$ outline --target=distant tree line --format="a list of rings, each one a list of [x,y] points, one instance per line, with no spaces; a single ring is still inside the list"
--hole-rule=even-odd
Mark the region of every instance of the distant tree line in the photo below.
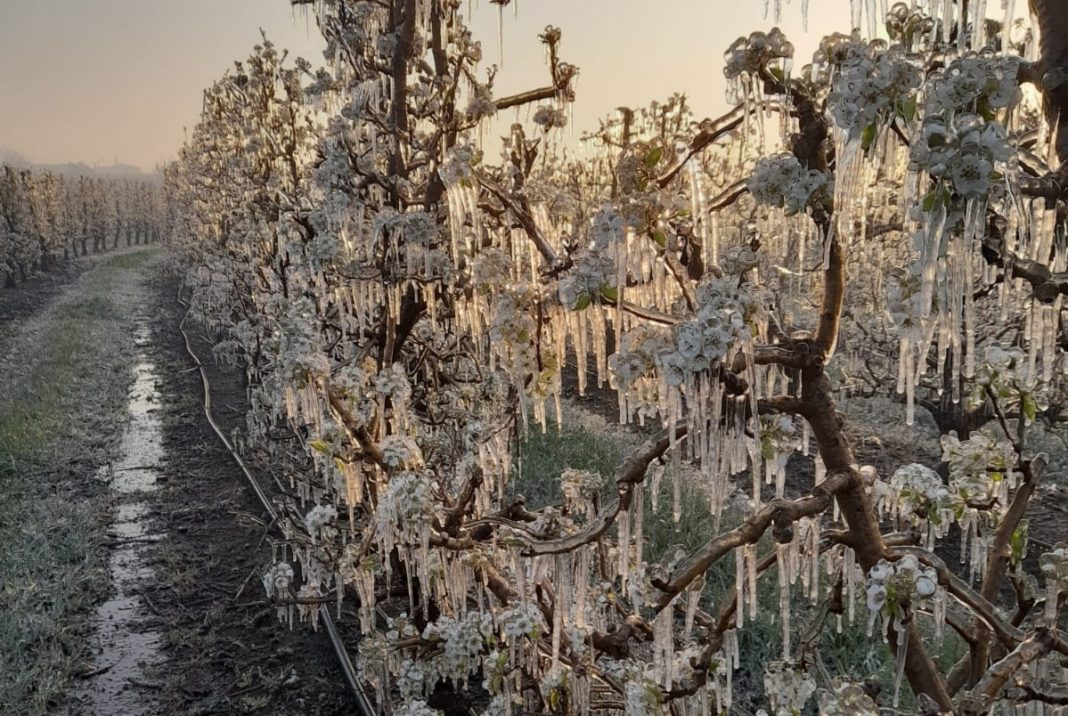
[[[158,241],[164,204],[160,185],[149,180],[81,177],[71,178],[53,173],[2,164],[0,168],[0,280],[7,288],[25,281],[36,273],[50,270],[60,258],[99,253],[124,245],[129,246]]]

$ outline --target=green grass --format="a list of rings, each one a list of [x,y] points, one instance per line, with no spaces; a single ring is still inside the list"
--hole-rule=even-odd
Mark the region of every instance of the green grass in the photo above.
[[[511,487],[516,494],[524,494],[531,509],[560,502],[559,474],[567,467],[598,472],[605,477],[605,499],[612,499],[611,473],[625,456],[618,437],[576,425],[558,433],[552,429],[543,435],[534,428],[520,447],[520,467]],[[742,665],[734,674],[736,703],[754,712],[767,706],[763,682],[765,664],[783,658],[782,628],[777,571],[773,566],[758,582],[757,617],[751,622],[747,611],[744,628],[738,633]],[[691,482],[692,475],[683,476],[680,519],[676,524],[673,513],[672,480],[670,468],[661,481],[657,512],[653,514],[647,484],[644,559],[650,563],[665,560],[680,545],[690,554],[715,536],[716,520],[706,496]],[[832,614],[825,623],[819,642],[819,654],[830,674],[858,678],[875,675],[881,679],[887,705],[893,688],[894,656],[877,632],[872,638],[866,635],[867,611],[860,592],[853,625],[844,618],[841,633]],[[735,592],[735,560],[731,553],[706,572],[702,606],[713,615]],[[930,649],[941,667],[946,671],[967,649],[962,640],[947,626],[941,647],[934,646],[931,618],[920,616],[920,624]],[[804,595],[799,583],[793,589],[791,600],[791,643],[795,648],[817,610]],[[720,515],[720,533],[738,526],[743,516],[730,508]],[[758,543],[758,553],[761,558],[775,548],[769,534]],[[907,684],[902,687],[902,707],[906,713],[914,703]],[[810,712],[815,714],[815,699],[810,700]],[[825,583],[830,578],[820,573]]]
[[[131,377],[126,361],[130,333],[124,309],[113,298],[118,288],[138,277],[129,270],[109,262],[95,266],[54,303],[18,326],[6,344],[6,355],[0,355],[0,714],[42,714],[56,710],[75,675],[88,664],[87,615],[106,590],[106,553],[102,541],[109,508],[100,486],[93,481],[95,467],[103,461],[107,439],[116,433],[124,414],[125,394]]]
[[[160,249],[156,247],[140,249],[119,254],[112,257],[107,261],[107,265],[115,268],[126,269],[135,269],[143,266],[156,259],[160,253]]]

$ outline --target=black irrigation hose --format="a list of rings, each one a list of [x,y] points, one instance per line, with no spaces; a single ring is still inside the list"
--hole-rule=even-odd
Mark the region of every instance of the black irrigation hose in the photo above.
[[[185,344],[186,350],[198,368],[201,377],[204,397],[204,415],[212,428],[246,478],[270,518],[272,524],[277,523],[277,511],[270,501],[257,480],[214,419],[211,406],[211,388],[205,367],[192,348],[185,324],[189,314],[189,305],[179,298],[179,302],[186,307],[186,312],[179,325]],[[363,716],[374,716],[375,710],[360,682],[354,666],[349,656],[328,606],[324,604],[320,607],[318,615],[329,637],[341,670]]]

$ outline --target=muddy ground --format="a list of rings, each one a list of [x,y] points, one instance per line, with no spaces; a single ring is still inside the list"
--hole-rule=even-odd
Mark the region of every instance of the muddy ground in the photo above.
[[[0,503],[0,714],[139,715],[157,714],[349,714],[354,712],[324,634],[281,626],[264,598],[259,575],[272,556],[260,509],[203,416],[201,383],[179,333],[180,310],[161,249],[137,249],[74,262],[0,295]],[[239,420],[245,396],[239,373],[211,368],[220,421],[230,430]]]
[[[157,281],[154,297],[153,359],[159,368],[165,458],[163,484],[153,507],[170,538],[153,546],[153,561],[160,581],[145,588],[144,599],[165,625],[164,646],[167,662],[152,675],[164,713],[199,714],[349,714],[356,713],[325,635],[302,625],[291,631],[276,620],[275,609],[265,599],[260,577],[271,558],[272,533],[268,531],[262,508],[241,473],[204,418],[200,377],[186,351],[179,327],[183,310],[176,300],[177,283],[171,279]],[[245,393],[239,370],[220,368],[211,359],[210,345],[193,329],[193,347],[208,368],[216,419],[227,433],[244,421]]]

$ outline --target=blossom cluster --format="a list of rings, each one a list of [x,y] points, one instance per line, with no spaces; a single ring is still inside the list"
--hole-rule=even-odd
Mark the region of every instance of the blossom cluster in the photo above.
[[[682,385],[689,375],[706,370],[726,355],[730,349],[740,342],[750,341],[753,336],[752,329],[764,313],[764,297],[760,290],[748,283],[739,284],[735,278],[714,278],[699,287],[698,298],[700,305],[695,317],[676,326],[674,332],[674,350],[658,354],[654,357],[668,385]]]
[[[903,48],[896,46],[886,49],[881,42],[872,41],[863,52],[851,53],[847,62],[843,64],[836,78],[829,101],[836,124],[846,132],[850,140],[874,137],[872,130],[892,120],[899,115],[910,121],[915,113],[915,94],[922,82],[922,69],[919,63],[907,55]]]
[[[601,296],[614,299],[616,278],[615,263],[610,256],[597,252],[587,251],[579,254],[573,259],[574,263],[572,269],[558,282],[558,292],[561,303],[568,308],[580,310],[598,301]]]
[[[1047,398],[1045,393],[1048,386],[1040,383],[1036,374],[1031,368],[1024,352],[1016,347],[1006,349],[993,344],[986,349],[983,362],[977,367],[973,381],[974,389],[970,399],[973,405],[983,404],[987,397],[987,392],[997,397],[1002,403],[1003,408],[1018,404],[1025,420],[1029,422],[1034,420],[1039,409],[1043,409]]]
[[[449,679],[459,686],[479,670],[482,662],[482,651],[488,639],[493,637],[492,619],[489,614],[472,611],[461,617],[442,616],[436,621],[426,626],[422,635],[423,639],[443,642],[442,647],[427,664],[428,669],[434,672],[438,678],[430,681],[431,685],[438,680]]]
[[[910,150],[910,166],[914,169],[921,169],[937,179],[944,180],[960,195],[976,198],[986,196],[999,175],[995,171],[995,166],[1006,161],[1012,156],[1013,150],[1004,128],[999,124],[974,114],[955,114],[947,119],[937,116],[927,116],[920,135]],[[929,200],[923,207],[926,211],[938,205],[937,201]]]
[[[832,683],[831,688],[821,690],[818,697],[819,705],[819,713],[823,716],[876,716],[880,713],[876,704],[860,685],[838,678]]]
[[[797,669],[787,662],[776,661],[769,663],[765,671],[764,680],[765,692],[769,698],[771,709],[771,716],[791,716],[803,712],[806,703],[816,693],[816,682],[805,671]]]
[[[906,2],[897,2],[890,9],[886,18],[886,28],[890,39],[908,48],[913,49],[931,36],[935,28],[934,20],[914,3],[912,7]]]
[[[914,523],[926,520],[939,525],[952,517],[952,511],[948,509],[950,494],[948,489],[937,472],[926,466],[916,463],[899,467],[891,476],[888,493],[895,498],[894,510],[899,518]]]
[[[1039,568],[1049,584],[1055,586],[1059,592],[1068,592],[1068,548],[1064,545],[1059,545],[1054,549],[1039,556]]]
[[[812,201],[832,196],[831,183],[827,175],[817,170],[804,168],[793,154],[783,153],[759,159],[748,182],[748,188],[754,199],[759,203],[784,208],[789,216],[805,211]]]
[[[334,525],[337,519],[337,509],[331,505],[316,505],[304,518],[305,525],[314,544],[318,544],[322,541],[327,542],[333,539],[336,532]]]
[[[973,433],[968,440],[962,441],[953,433],[941,437],[943,460],[948,463],[951,487],[955,496],[966,504],[988,504],[995,498],[1004,494],[1014,480],[1013,469],[1018,459],[1011,442],[994,440],[980,433]]]
[[[572,512],[592,514],[593,510],[593,498],[604,484],[604,478],[598,473],[568,468],[562,473],[560,480],[566,507]]]
[[[542,614],[534,605],[527,603],[520,603],[515,606],[504,610],[497,615],[497,619],[503,634],[506,638],[514,638],[521,637],[536,638],[544,629],[544,620]]]
[[[568,120],[568,116],[566,111],[562,109],[548,105],[539,106],[535,112],[533,118],[534,123],[546,128],[544,129],[561,128],[567,126]]]
[[[972,54],[957,59],[931,76],[925,94],[927,114],[948,117],[957,114],[981,114],[991,118],[994,110],[1010,107],[1018,101],[1020,94],[1018,75],[1020,64],[1019,59],[1007,56],[977,55]]]
[[[655,355],[671,349],[670,337],[667,331],[644,325],[640,325],[623,335],[619,350],[609,357],[609,366],[617,386],[622,390],[629,390],[638,379],[648,376],[655,366]]]
[[[725,76],[729,79],[734,79],[746,74],[755,75],[771,61],[775,59],[793,57],[794,47],[778,27],[766,33],[759,31],[751,33],[748,37],[740,37],[731,44],[725,54]]]
[[[895,562],[881,560],[869,570],[867,590],[867,607],[873,614],[880,613],[889,618],[902,617],[905,606],[916,599],[925,600],[931,597],[936,593],[938,585],[937,574],[933,568],[922,566],[914,555],[905,555]]]
[[[381,498],[377,513],[379,533],[384,535],[398,533],[402,535],[415,535],[426,525],[433,516],[438,502],[434,485],[429,475],[419,472],[401,472],[391,478]]]

